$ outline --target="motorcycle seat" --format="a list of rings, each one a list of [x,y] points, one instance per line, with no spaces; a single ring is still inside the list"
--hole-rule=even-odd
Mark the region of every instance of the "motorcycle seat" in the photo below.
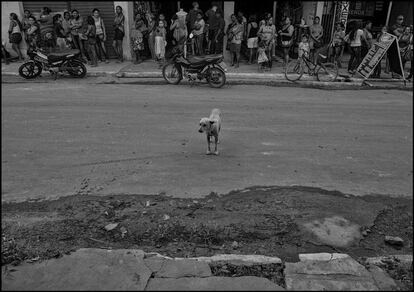
[[[192,64],[197,64],[205,62],[206,63],[212,63],[217,61],[223,58],[223,55],[221,54],[210,54],[212,55],[198,56],[193,56],[188,58],[188,61]]]
[[[65,58],[69,55],[76,55],[80,53],[80,50],[76,49],[71,49],[73,50],[70,50],[62,52],[55,52],[51,53],[48,55],[48,59],[52,61],[55,60],[60,60]]]

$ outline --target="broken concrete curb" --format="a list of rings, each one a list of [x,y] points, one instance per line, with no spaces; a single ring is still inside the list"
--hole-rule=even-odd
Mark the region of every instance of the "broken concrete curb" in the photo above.
[[[146,290],[151,291],[217,291],[281,291],[286,290],[267,279],[250,276],[244,276],[242,277],[218,277],[196,278],[181,278],[177,279],[155,278],[149,280]]]
[[[393,259],[405,264],[412,264],[412,255],[399,255],[384,257],[364,258],[365,263],[370,263],[367,268],[346,254],[334,253],[321,253],[299,254],[300,261],[296,263],[284,263],[280,258],[257,255],[220,254],[210,257],[186,258],[170,258],[157,253],[147,253],[138,249],[129,249],[112,250],[89,248],[83,248],[61,258],[31,264],[27,263],[15,267],[9,266],[2,266],[2,290],[65,290],[69,288],[73,290],[251,290],[284,290],[284,288],[263,277],[244,275],[237,277],[226,277],[214,276],[209,265],[219,262],[232,263],[248,266],[252,264],[257,265],[276,264],[285,265],[284,276],[287,290],[397,290],[398,288],[394,280],[378,265],[389,259]]]
[[[143,250],[111,250],[88,248],[82,248],[71,254],[58,259],[51,259],[43,262],[32,264],[26,263],[16,267],[13,267],[13,271],[7,273],[3,268],[2,275],[2,290],[67,290],[144,290],[151,275],[151,272],[143,262],[144,254]]]

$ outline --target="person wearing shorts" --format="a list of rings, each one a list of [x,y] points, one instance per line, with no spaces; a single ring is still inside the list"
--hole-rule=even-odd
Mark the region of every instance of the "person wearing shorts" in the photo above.
[[[9,41],[12,45],[12,48],[16,53],[18,55],[19,61],[23,61],[22,53],[19,46],[22,40],[22,35],[21,30],[22,32],[22,26],[18,18],[17,14],[11,12],[10,17],[10,24],[8,32],[9,32]]]

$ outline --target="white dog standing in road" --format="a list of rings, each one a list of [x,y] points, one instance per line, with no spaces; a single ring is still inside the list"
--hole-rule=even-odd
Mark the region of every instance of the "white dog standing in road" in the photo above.
[[[199,132],[201,133],[205,132],[207,137],[207,144],[208,146],[206,154],[208,155],[212,154],[210,146],[211,138],[212,137],[216,138],[215,139],[215,149],[213,153],[218,156],[217,144],[219,143],[219,134],[221,127],[221,111],[218,109],[212,109],[211,113],[209,118],[202,118],[200,121],[200,125]]]

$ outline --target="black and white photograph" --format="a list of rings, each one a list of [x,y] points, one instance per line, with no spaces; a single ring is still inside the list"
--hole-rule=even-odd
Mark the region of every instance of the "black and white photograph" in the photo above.
[[[379,291],[413,291],[413,1],[301,1],[297,0],[171,1],[50,1],[1,1],[2,40],[1,65],[1,291]]]

